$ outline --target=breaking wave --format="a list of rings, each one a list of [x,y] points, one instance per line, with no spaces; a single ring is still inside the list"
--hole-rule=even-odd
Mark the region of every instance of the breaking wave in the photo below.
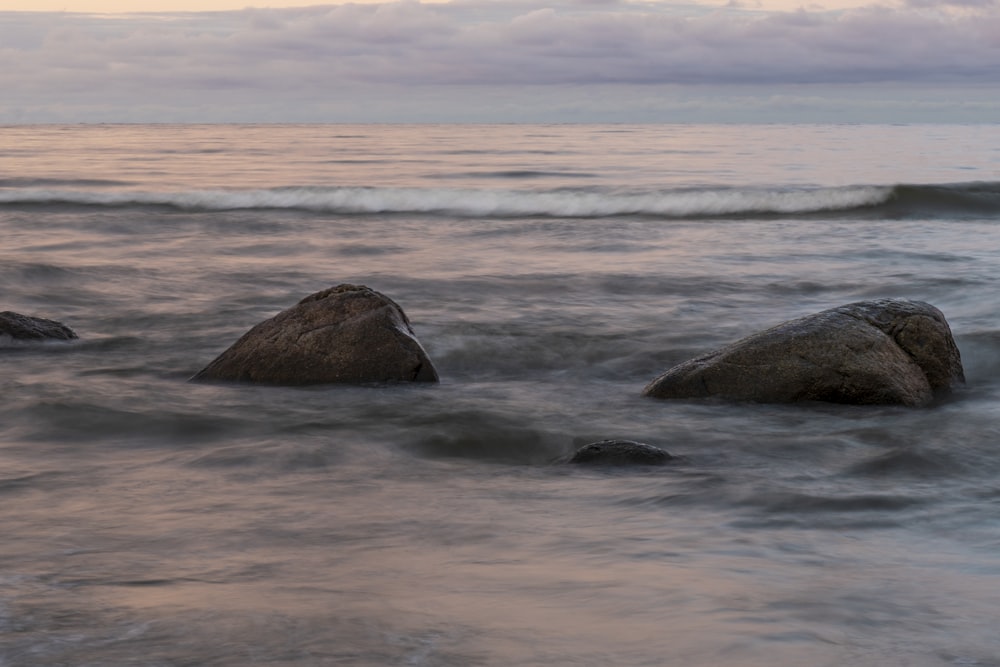
[[[339,187],[290,187],[244,190],[208,190],[165,192],[72,190],[43,188],[0,189],[0,205],[71,205],[108,207],[161,206],[189,210],[286,209],[352,215],[379,214],[436,213],[473,217],[569,217],[588,218],[633,215],[669,218],[803,215],[837,213],[894,217],[935,216],[1000,216],[1000,182],[938,185],[866,185],[824,188],[729,188],[683,189],[642,192],[608,192],[584,190],[526,191],[420,188]]]

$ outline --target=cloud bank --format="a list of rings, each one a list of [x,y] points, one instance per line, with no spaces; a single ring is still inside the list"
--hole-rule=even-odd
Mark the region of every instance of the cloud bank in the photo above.
[[[103,121],[444,121],[563,120],[738,120],[740,108],[751,121],[755,111],[803,115],[806,121],[839,110],[883,120],[897,112],[960,120],[996,120],[1000,74],[1000,13],[994,0],[909,1],[897,7],[874,6],[844,11],[765,12],[741,8],[600,0],[552,2],[463,0],[444,5],[406,2],[194,13],[109,15],[18,12],[0,13],[0,122]]]

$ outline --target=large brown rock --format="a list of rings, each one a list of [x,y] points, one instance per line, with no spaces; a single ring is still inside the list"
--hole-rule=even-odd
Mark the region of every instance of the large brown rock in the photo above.
[[[70,328],[56,321],[43,318],[28,316],[10,311],[2,311],[0,315],[0,337],[9,337],[14,340],[23,341],[65,341],[77,339],[77,334]]]
[[[343,284],[303,298],[298,304],[255,326],[216,359],[191,379],[198,381],[225,381],[280,385],[299,385],[333,383],[351,383],[358,384],[400,381],[438,381],[437,372],[416,338],[402,309],[389,298],[364,286]]]
[[[899,404],[911,406],[927,405],[935,396],[965,381],[959,352],[942,312],[925,302],[893,299],[883,299],[849,304],[793,320],[750,336],[704,356],[689,360],[663,373],[644,388],[643,394],[658,398],[720,397],[737,400],[778,403],[812,400],[854,404]]]

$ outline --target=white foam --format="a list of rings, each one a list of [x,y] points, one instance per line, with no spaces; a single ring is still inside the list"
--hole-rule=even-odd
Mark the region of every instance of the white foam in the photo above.
[[[790,214],[852,209],[885,203],[892,195],[892,187],[855,186],[836,188],[797,189],[726,189],[680,190],[640,193],[613,193],[586,191],[529,191],[401,188],[287,188],[244,190],[207,190],[176,192],[91,192],[33,189],[0,192],[0,203],[75,204],[105,206],[150,205],[205,210],[265,209],[295,209],[348,214],[440,212],[473,217],[507,216],[600,217],[622,215],[644,215],[670,217],[687,217],[750,214]]]

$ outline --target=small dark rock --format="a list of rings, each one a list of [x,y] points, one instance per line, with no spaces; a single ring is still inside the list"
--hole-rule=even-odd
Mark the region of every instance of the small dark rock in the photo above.
[[[15,340],[24,341],[43,341],[50,340],[65,341],[77,339],[77,334],[70,328],[56,321],[42,318],[28,316],[10,311],[2,311],[0,315],[0,336],[8,336]]]
[[[605,440],[582,446],[567,462],[571,464],[578,464],[608,466],[649,465],[665,465],[676,458],[672,455],[659,447],[628,440]]]
[[[212,362],[191,379],[197,381],[222,381],[279,385],[300,385],[334,383],[366,384],[399,381],[438,381],[437,372],[418,341],[403,310],[388,297],[367,287],[344,284],[307,296],[296,305],[255,326]]]

